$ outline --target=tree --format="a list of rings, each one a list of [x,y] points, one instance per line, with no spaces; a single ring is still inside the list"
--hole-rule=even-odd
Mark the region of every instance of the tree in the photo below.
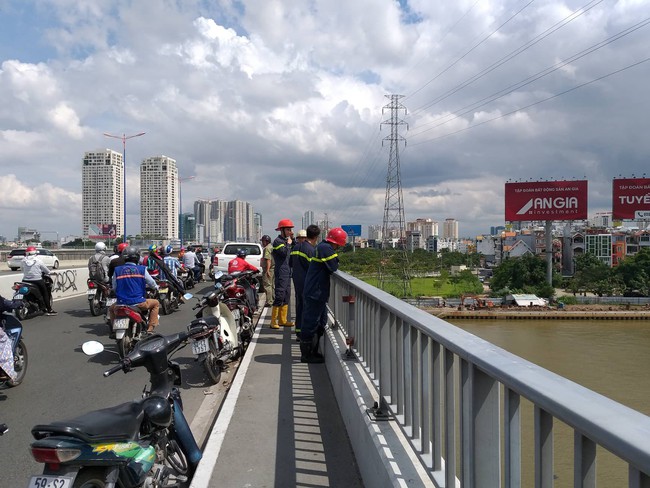
[[[623,292],[626,294],[639,293],[649,297],[650,293],[650,248],[644,247],[639,252],[632,256],[627,257],[614,269],[614,275],[621,280],[623,287]]]
[[[492,289],[502,294],[506,290],[511,293],[530,293],[547,298],[551,298],[554,293],[554,288],[546,282],[546,264],[545,260],[532,254],[527,254],[520,257],[507,259],[494,269],[493,276],[490,283]]]

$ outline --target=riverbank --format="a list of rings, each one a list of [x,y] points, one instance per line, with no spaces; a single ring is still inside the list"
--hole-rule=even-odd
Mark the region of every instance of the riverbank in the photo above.
[[[425,309],[431,314],[444,319],[482,319],[543,320],[650,320],[650,308],[643,306],[611,305],[568,305],[563,308],[520,307],[498,308],[471,310],[460,310],[452,308],[437,308]]]

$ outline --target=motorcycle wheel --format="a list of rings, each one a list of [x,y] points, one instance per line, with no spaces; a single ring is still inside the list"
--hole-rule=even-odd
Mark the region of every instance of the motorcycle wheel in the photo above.
[[[77,474],[72,488],[104,488],[107,486],[106,477],[106,470],[101,468],[84,468]]]
[[[28,362],[28,356],[27,349],[22,339],[18,343],[14,355],[14,369],[18,375],[15,380],[7,380],[6,384],[11,387],[17,386],[21,384],[26,374]]]
[[[24,305],[15,310],[16,316],[18,319],[22,321],[26,319],[28,314],[28,308],[27,304],[23,304]]]
[[[124,358],[133,350],[135,343],[132,333],[131,327],[125,332],[123,337],[117,341],[118,355],[119,353],[120,358]]]
[[[210,349],[207,354],[205,361],[203,363],[206,373],[212,383],[216,385],[220,382],[222,371],[221,364],[222,366],[222,361],[218,359],[218,351],[215,345],[213,340],[209,340],[209,345]]]
[[[93,299],[89,301],[90,311],[92,316],[99,316],[102,310],[102,307],[100,299],[99,298],[98,299],[97,294],[93,297]]]
[[[162,315],[167,315],[171,314],[172,310],[171,309],[169,297],[167,295],[163,297],[161,297],[160,302],[161,307],[160,308]]]

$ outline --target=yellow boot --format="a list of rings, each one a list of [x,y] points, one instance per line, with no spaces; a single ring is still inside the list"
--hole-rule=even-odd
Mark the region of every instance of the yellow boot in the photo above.
[[[277,306],[273,306],[272,309],[270,328],[275,329],[279,329],[278,320],[280,312],[281,307]]]
[[[292,327],[295,325],[294,322],[289,322],[287,318],[288,316],[288,310],[289,306],[285,304],[280,307],[280,318],[279,325],[290,327]]]

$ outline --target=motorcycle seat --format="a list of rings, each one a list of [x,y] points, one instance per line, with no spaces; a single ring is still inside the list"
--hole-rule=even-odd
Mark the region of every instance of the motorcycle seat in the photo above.
[[[38,440],[53,435],[64,435],[74,437],[88,443],[105,442],[119,442],[133,440],[137,435],[144,417],[142,401],[121,404],[113,407],[92,411],[75,418],[63,421],[56,421],[50,424],[36,425],[31,431],[34,438]]]

